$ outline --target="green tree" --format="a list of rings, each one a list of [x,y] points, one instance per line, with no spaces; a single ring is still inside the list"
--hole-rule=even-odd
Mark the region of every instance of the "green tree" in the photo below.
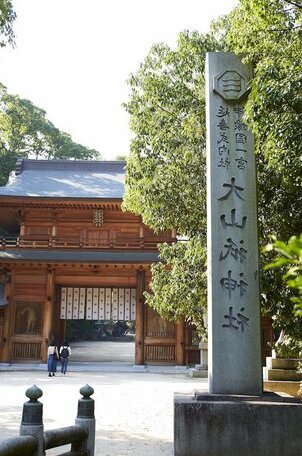
[[[258,186],[260,241],[262,247],[266,245],[271,234],[280,239],[288,239],[292,234],[299,235],[302,231],[302,163],[301,159],[302,103],[301,91],[302,83],[302,1],[268,0],[241,0],[239,6],[230,14],[227,38],[228,46],[254,65],[254,76],[246,109],[246,121],[255,133],[258,168]],[[274,319],[275,326],[296,337],[301,336],[301,323],[297,318],[293,318],[290,291],[284,284],[280,276],[275,270],[265,268],[262,272],[262,288],[264,297],[263,312]],[[263,264],[265,259],[261,258]]]
[[[279,318],[284,325],[286,329],[283,328],[286,336],[282,342],[276,346],[277,353],[282,357],[301,357],[302,353],[302,234],[298,237],[293,235],[287,243],[273,238],[273,242],[264,247],[264,253],[270,253],[272,261],[264,267],[270,271],[276,269],[279,276],[285,283],[288,291],[288,300],[292,305],[285,306],[286,315],[282,315],[282,319]]]
[[[302,317],[302,233],[299,237],[295,236],[292,236],[287,243],[274,239],[272,243],[268,244],[264,249],[264,252],[268,252],[273,251],[275,254],[272,262],[265,266],[265,269],[277,268],[283,270],[283,274],[282,278],[286,283],[287,287],[297,292],[290,299],[294,306],[293,311],[297,317]]]
[[[205,92],[204,69],[206,52],[221,49],[213,33],[202,35],[196,32],[184,32],[179,34],[177,49],[173,50],[163,44],[154,45],[136,74],[130,76],[129,83],[131,90],[129,102],[125,106],[130,115],[130,124],[135,136],[131,143],[130,155],[127,160],[126,193],[122,208],[141,215],[145,224],[152,227],[155,231],[176,228],[179,235],[186,239],[183,242],[173,246],[163,245],[160,252],[162,262],[153,266],[152,293],[146,293],[147,303],[154,308],[163,316],[175,320],[184,317],[203,331],[203,315],[206,304],[205,293],[205,236],[206,232],[205,205],[206,198],[205,165]]]
[[[0,0],[0,47],[4,47],[8,44],[14,45],[14,41],[15,37],[13,29],[13,24],[16,18],[16,14],[13,8],[12,2],[9,0]]]
[[[280,238],[287,238],[293,233],[301,233],[302,208],[301,193],[302,165],[300,149],[302,109],[301,80],[301,1],[289,2],[281,0],[241,0],[238,8],[212,25],[212,32],[204,35],[186,32],[180,34],[177,48],[175,52],[163,44],[154,45],[137,73],[128,79],[131,88],[130,101],[125,105],[130,115],[130,125],[135,135],[127,165],[125,208],[142,216],[145,223],[157,230],[176,227],[179,235],[205,245],[205,111],[204,64],[206,52],[220,50],[234,51],[253,63],[255,71],[247,107],[246,122],[255,134],[258,170],[259,200],[260,243],[264,247],[271,233]],[[147,294],[147,301],[163,315],[174,312],[178,315],[177,305],[184,313],[198,307],[182,299],[189,290],[183,280],[183,293],[179,290],[179,301],[174,292],[176,286],[173,280],[174,258],[186,278],[191,272],[196,284],[202,284],[204,268],[200,268],[200,274],[187,262],[183,260],[185,248],[194,255],[191,242],[186,242],[179,252],[173,245],[168,256],[168,248],[164,246],[162,263],[155,267],[152,281],[153,297]],[[297,329],[297,322],[292,316],[288,292],[273,270],[263,272],[262,276],[263,310],[267,315],[275,317],[276,326],[294,334]],[[168,306],[169,299],[175,304],[172,310]],[[200,310],[204,303],[204,298],[200,298]]]
[[[100,158],[100,154],[95,150],[87,148],[74,142],[69,134],[62,132],[57,128],[47,119],[45,111],[37,107],[30,101],[8,93],[5,86],[0,83],[0,186],[6,183],[9,173],[15,168],[15,162],[17,157],[34,158],[59,159],[89,159]]]
[[[302,98],[301,94],[302,80],[301,76],[302,66],[302,1],[268,0],[241,0],[240,5],[230,15],[230,26],[227,37],[228,45],[237,52],[253,63],[255,76],[252,82],[252,88],[247,105],[246,120],[255,133],[258,159],[259,193],[259,204],[261,227],[261,236],[265,245],[270,233],[281,239],[286,239],[292,234],[299,234],[302,230],[302,198],[301,194],[302,178],[301,145],[302,109]],[[270,206],[270,216],[267,217],[267,206]]]
[[[182,32],[179,36],[177,49],[173,50],[162,44],[154,45],[137,73],[128,79],[131,90],[130,100],[125,106],[130,115],[130,126],[136,137],[131,141],[131,149],[127,164],[126,193],[124,200],[124,208],[141,215],[145,223],[157,230],[167,229],[176,227],[182,235],[190,236],[195,235],[204,237],[205,233],[205,102],[204,75],[205,53],[217,49],[216,39],[210,34],[204,36],[197,33]]]
[[[175,243],[172,247],[166,244],[163,245],[160,250],[161,262],[153,264],[152,269],[152,279],[150,285],[153,293],[145,293],[148,304],[152,307],[156,309],[161,316],[171,321],[178,321],[184,318],[186,322],[194,324],[199,333],[204,339],[207,337],[206,324],[207,315],[206,306],[206,260],[204,244],[199,239],[195,238],[185,243],[181,242]]]

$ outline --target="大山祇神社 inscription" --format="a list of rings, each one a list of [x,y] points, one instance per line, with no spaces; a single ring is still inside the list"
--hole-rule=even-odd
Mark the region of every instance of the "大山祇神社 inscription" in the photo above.
[[[253,136],[243,119],[245,102],[251,77],[251,67],[242,64],[238,57],[231,53],[208,53],[207,58],[207,142],[208,242],[208,295],[209,317],[209,385],[210,393],[221,394],[262,394],[259,294],[257,219],[256,192],[256,178]]]

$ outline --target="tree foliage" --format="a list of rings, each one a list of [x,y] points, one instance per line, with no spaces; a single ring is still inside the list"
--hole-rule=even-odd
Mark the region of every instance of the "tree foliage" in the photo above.
[[[10,171],[14,169],[16,158],[20,157],[31,158],[62,159],[87,159],[100,158],[99,153],[95,150],[87,148],[74,142],[69,134],[62,132],[57,128],[47,119],[45,111],[37,107],[29,100],[23,99],[16,95],[9,94],[4,86],[0,83],[0,185],[5,185]]]
[[[150,285],[153,293],[146,293],[146,298],[149,305],[157,310],[162,317],[172,321],[178,321],[183,318],[188,322],[194,324],[201,336],[206,337],[206,319],[207,315],[206,308],[206,251],[204,243],[195,238],[185,243],[182,242],[176,243],[171,247],[165,243],[161,248],[161,262],[152,265],[152,279]]]
[[[302,83],[302,1],[293,2],[282,0],[241,0],[240,6],[230,14],[230,26],[227,38],[229,46],[248,60],[253,62],[255,75],[252,84],[252,88],[247,105],[247,121],[255,133],[259,165],[258,171],[259,181],[260,215],[262,235],[265,244],[269,234],[273,234],[282,239],[288,238],[292,233],[297,235],[301,232],[302,200],[301,190],[302,182],[301,141],[302,121],[302,97],[301,93]],[[268,204],[270,208],[270,217],[266,217]]]
[[[0,47],[4,47],[8,44],[14,45],[14,41],[15,37],[13,29],[13,24],[16,18],[16,14],[13,7],[11,0],[0,0]]]
[[[130,126],[136,137],[131,141],[131,150],[127,165],[126,190],[124,201],[124,208],[142,216],[144,222],[156,230],[175,228],[183,235],[193,236],[204,236],[205,230],[205,104],[204,75],[205,53],[218,47],[213,35],[201,35],[196,32],[190,33],[184,32],[179,35],[177,50],[173,50],[163,44],[154,45],[137,73],[128,79],[131,90],[130,100],[125,106],[130,115]]]
[[[254,76],[251,86],[251,91],[246,108],[246,121],[255,133],[258,168],[258,188],[260,235],[260,242],[262,246],[266,245],[271,234],[280,239],[287,239],[293,235],[299,235],[302,231],[302,163],[301,159],[302,103],[301,89],[302,85],[302,1],[268,0],[241,0],[239,6],[230,14],[227,40],[229,47],[254,64]],[[262,288],[265,298],[262,309],[268,316],[273,316],[275,326],[284,329],[287,334],[301,335],[301,322],[293,316],[289,289],[285,287],[279,274],[274,270],[263,268],[262,273]],[[262,257],[262,265],[267,260]]]
[[[279,240],[274,237],[272,242],[263,248],[263,253],[270,253],[271,262],[264,267],[269,272],[275,271],[274,283],[280,285],[281,279],[286,285],[286,295],[280,303],[272,307],[273,317],[281,325],[287,336],[287,340],[280,345],[280,349],[294,347],[301,349],[302,333],[302,242],[302,233],[299,237],[292,236],[287,243]],[[296,341],[300,341],[300,345],[296,346]]]
[[[203,310],[205,306],[205,235],[206,231],[205,206],[206,199],[205,164],[205,90],[204,69],[206,52],[216,50],[219,46],[213,33],[202,35],[196,32],[184,32],[179,34],[177,49],[173,50],[164,44],[154,45],[136,74],[130,76],[129,83],[131,90],[130,99],[125,106],[130,115],[130,124],[135,136],[132,141],[130,155],[127,161],[126,190],[123,208],[141,215],[145,223],[157,231],[176,228],[179,235],[191,240],[171,247],[163,245],[160,252],[161,263],[153,266],[152,293],[146,293],[147,303],[154,308],[164,317],[175,320],[185,316],[187,321],[194,322],[202,333],[203,327]]]
[[[294,305],[295,316],[302,317],[302,233],[299,237],[293,236],[289,239],[288,243],[274,239],[274,242],[267,245],[264,249],[265,252],[274,251],[276,254],[273,261],[265,267],[266,269],[279,268],[284,271],[283,279],[286,283],[287,287],[295,291],[296,295],[290,298]]]
[[[215,22],[210,33],[202,35],[196,32],[184,32],[180,34],[177,49],[173,50],[163,44],[154,45],[137,73],[129,78],[131,93],[126,108],[130,114],[131,127],[135,135],[127,167],[127,191],[124,204],[126,209],[142,215],[144,222],[156,230],[177,228],[179,234],[191,239],[179,251],[173,246],[169,248],[165,246],[162,252],[162,264],[154,266],[152,283],[153,297],[147,295],[148,302],[163,315],[178,314],[177,304],[184,314],[198,308],[193,301],[183,299],[188,290],[183,280],[182,290],[172,276],[181,277],[180,270],[190,285],[194,282],[204,287],[204,267],[199,272],[189,263],[181,259],[194,253],[193,243],[199,241],[205,246],[205,104],[204,65],[206,52],[224,50],[236,52],[244,59],[253,63],[254,71],[250,94],[246,108],[245,121],[255,134],[258,171],[258,197],[260,232],[260,242],[263,247],[267,243],[269,233],[284,239],[302,232],[301,222],[302,218],[302,165],[300,147],[301,142],[302,100],[301,96],[302,52],[302,2],[279,0],[240,0],[239,5],[227,16]],[[288,289],[282,286],[282,281],[273,270],[267,270],[262,274],[263,308],[267,315],[274,315],[276,326],[293,333],[297,330],[297,320],[293,319]],[[205,300],[200,297],[200,309]]]

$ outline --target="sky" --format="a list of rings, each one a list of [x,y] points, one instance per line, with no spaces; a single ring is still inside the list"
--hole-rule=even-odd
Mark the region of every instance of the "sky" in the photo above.
[[[130,90],[126,82],[130,74],[136,72],[153,44],[163,42],[175,49],[178,34],[184,30],[204,32],[208,30],[211,20],[230,11],[237,2],[236,0],[84,0],[12,0],[17,16],[14,28],[16,36],[16,47],[0,48],[0,80],[7,88],[9,92],[30,100],[37,106],[45,110],[48,118],[57,128],[70,134],[73,140],[87,147],[98,150],[105,160],[115,159],[116,155],[128,155],[131,135],[128,115],[121,104],[127,102]]]

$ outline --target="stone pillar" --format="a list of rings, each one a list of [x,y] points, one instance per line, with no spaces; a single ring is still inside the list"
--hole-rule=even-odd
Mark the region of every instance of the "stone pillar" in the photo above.
[[[208,271],[209,391],[215,394],[248,394],[257,395],[262,393],[260,330],[258,250],[256,192],[256,175],[253,137],[243,120],[245,101],[252,72],[251,67],[243,64],[233,53],[207,53],[206,77],[207,81],[207,181]]]
[[[87,448],[89,456],[94,456],[95,450],[95,427],[94,404],[94,400],[90,396],[94,393],[94,389],[87,384],[80,389],[80,393],[83,397],[78,401],[78,409],[75,424],[85,427],[88,431]]]
[[[44,437],[43,414],[43,404],[37,400],[43,395],[42,390],[35,385],[33,386],[27,389],[25,394],[29,398],[28,402],[24,403],[23,408],[22,419],[20,427],[20,436],[32,436],[36,438],[38,442],[38,449],[37,456],[45,456],[44,447]]]

